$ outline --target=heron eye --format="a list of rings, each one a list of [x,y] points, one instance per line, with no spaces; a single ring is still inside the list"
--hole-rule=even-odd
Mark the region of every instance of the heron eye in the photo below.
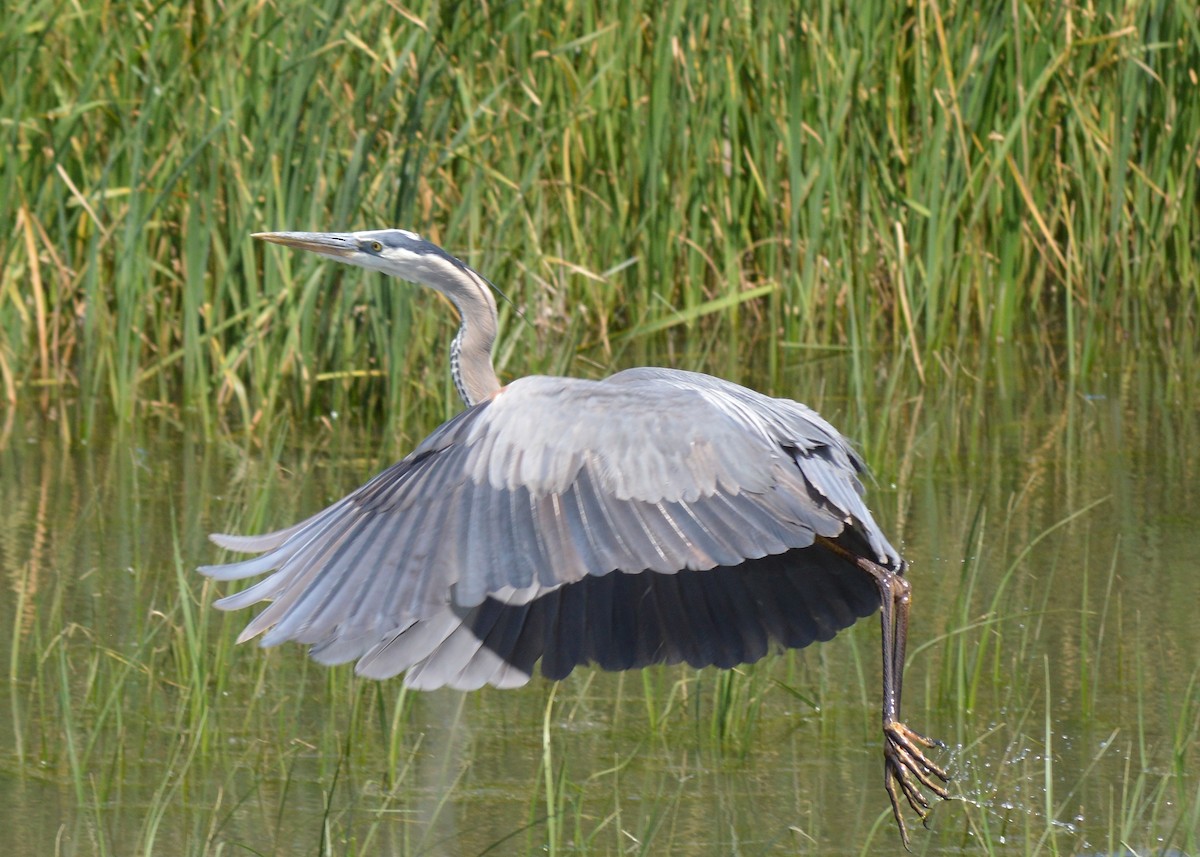
[[[375,252],[380,252],[383,250],[383,246],[380,242],[376,241],[372,241],[370,245],[371,249]]]

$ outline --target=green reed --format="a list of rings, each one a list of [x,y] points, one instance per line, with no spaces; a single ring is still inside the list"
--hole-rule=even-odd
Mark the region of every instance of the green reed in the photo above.
[[[940,807],[918,850],[982,845],[984,853],[1071,853],[1073,805],[1102,809],[1107,851],[1158,842],[1194,854],[1200,821],[1198,674],[1166,674],[1155,665],[1186,662],[1123,607],[1122,547],[1076,538],[1106,508],[1055,463],[1109,454],[1087,437],[1123,420],[1129,434],[1152,434],[1166,404],[1194,396],[1199,224],[1196,171],[1200,37],[1187,4],[1097,4],[1046,11],[1010,4],[985,13],[928,2],[824,4],[796,13],[786,4],[641,4],[614,16],[602,4],[384,7],[317,4],[74,5],[36,0],[6,11],[0,49],[0,321],[0,454],[19,403],[41,411],[40,442],[87,437],[100,449],[107,415],[217,435],[222,465],[194,466],[197,448],[178,450],[188,494],[163,504],[162,463],[98,463],[84,475],[62,466],[12,482],[2,544],[88,516],[95,494],[112,510],[104,558],[75,557],[71,529],[10,569],[14,616],[7,655],[13,767],[71,795],[73,832],[99,853],[237,850],[424,853],[437,848],[453,803],[476,807],[470,771],[489,739],[462,725],[476,706],[499,706],[514,733],[525,719],[485,691],[483,701],[412,694],[311,665],[297,648],[267,651],[232,643],[245,620],[211,610],[218,589],[191,569],[218,556],[201,538],[207,528],[244,532],[292,522],[329,498],[304,478],[338,459],[340,494],[457,408],[442,354],[455,324],[437,298],[249,239],[260,229],[417,228],[483,271],[508,294],[498,364],[506,378],[539,371],[593,375],[647,360],[715,372],[807,398],[859,442],[881,478],[868,489],[882,520],[920,536],[906,713],[914,725],[951,743],[964,802]],[[528,796],[526,815],[485,839],[494,850],[664,853],[692,849],[687,784],[726,768],[746,778],[776,761],[762,746],[796,739],[811,753],[861,747],[866,812],[881,814],[863,850],[895,847],[878,784],[877,629],[872,619],[818,648],[726,675],[665,667],[628,678],[598,712],[586,673],[553,692],[537,685],[513,697],[533,699],[540,743],[503,785]],[[617,722],[619,755],[592,765],[571,730],[587,719]],[[333,451],[339,418],[394,427],[360,449]],[[958,511],[938,504],[929,471],[978,478]],[[1049,649],[1080,657],[1080,685],[1056,699]],[[836,840],[818,815],[797,810],[795,851]],[[1055,715],[1093,743],[1063,762]],[[1061,508],[1039,508],[1030,481],[1059,480]],[[1188,474],[1186,429],[1156,450]],[[644,749],[663,759],[657,779],[633,780]],[[1181,597],[1163,605],[1165,627],[1193,622]],[[1107,383],[1112,372],[1113,414],[1079,396]],[[1173,713],[1166,738],[1145,726],[1156,705]],[[1015,446],[1028,468],[1017,482],[1000,475]],[[1029,396],[1027,375],[1067,379]],[[813,367],[836,362],[848,377],[827,383]],[[1117,497],[1110,504],[1135,516],[1144,497]],[[796,726],[769,716],[785,698]],[[1047,401],[1061,402],[1061,419],[1040,420]],[[431,781],[417,761],[441,753]],[[139,444],[115,438],[113,460]]]
[[[833,4],[654,3],[612,10],[602,4],[386,5],[226,3],[102,5],[36,0],[8,13],[0,40],[0,221],[11,225],[0,237],[0,396],[9,401],[74,401],[81,432],[102,413],[196,410],[208,423],[257,427],[284,410],[305,415],[361,409],[393,422],[416,409],[439,414],[453,406],[440,355],[453,323],[433,300],[312,258],[254,246],[253,230],[415,227],[480,268],[512,298],[498,363],[508,377],[545,370],[596,374],[643,357],[651,331],[676,363],[739,376],[752,352],[775,383],[782,347],[854,349],[877,343],[927,376],[966,343],[1035,338],[1080,378],[1112,342],[1132,341],[1183,364],[1194,349],[1198,290],[1197,79],[1200,33],[1186,3],[963,9],[930,2]]]

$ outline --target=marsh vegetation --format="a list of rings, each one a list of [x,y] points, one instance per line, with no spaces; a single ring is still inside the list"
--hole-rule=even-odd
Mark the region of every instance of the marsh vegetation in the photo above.
[[[262,530],[300,519],[394,460],[458,407],[444,357],[456,323],[430,295],[296,255],[260,252],[248,234],[265,229],[415,227],[468,261],[503,288],[499,373],[598,376],[638,363],[694,368],[807,402],[832,420],[872,461],[871,508],[913,565],[915,607],[905,705],[910,723],[947,741],[957,794],[913,840],[918,853],[1198,854],[1200,694],[1197,348],[1200,242],[1200,28],[1186,3],[968,9],[938,4],[637,4],[617,18],[598,5],[73,4],[34,1],[6,12],[0,42],[0,354],[0,665],[0,819],[15,853],[663,854],[876,853],[895,850],[878,749],[878,625],[864,621],[829,643],[729,672],[667,667],[620,675],[588,671],[516,692],[413,694],[309,663],[300,648],[234,647],[240,620],[211,610],[215,589],[192,570],[218,558],[205,533]]]

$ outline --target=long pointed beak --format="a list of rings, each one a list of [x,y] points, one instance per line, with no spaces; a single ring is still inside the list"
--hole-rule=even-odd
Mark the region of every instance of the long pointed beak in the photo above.
[[[351,234],[335,233],[278,232],[252,233],[253,238],[289,247],[306,250],[328,256],[341,258],[352,257],[359,253],[357,242]]]

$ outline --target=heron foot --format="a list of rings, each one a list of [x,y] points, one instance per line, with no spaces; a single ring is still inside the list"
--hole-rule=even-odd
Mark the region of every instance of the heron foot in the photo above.
[[[944,784],[949,782],[949,777],[945,770],[927,757],[921,748],[945,747],[942,743],[922,736],[896,720],[884,725],[885,784],[904,847],[909,850],[909,838],[900,803],[900,794],[924,824],[930,811],[930,801],[921,790],[922,786],[941,799],[949,799],[949,792]]]

